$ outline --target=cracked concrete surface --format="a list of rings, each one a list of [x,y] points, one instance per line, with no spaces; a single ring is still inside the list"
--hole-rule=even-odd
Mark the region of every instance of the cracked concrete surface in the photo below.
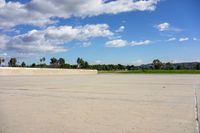
[[[100,74],[98,75],[79,75],[57,76],[0,76],[0,133],[196,133],[195,114],[194,92],[194,88],[196,88],[197,100],[198,106],[200,106],[200,75],[137,75],[107,74],[109,75]]]

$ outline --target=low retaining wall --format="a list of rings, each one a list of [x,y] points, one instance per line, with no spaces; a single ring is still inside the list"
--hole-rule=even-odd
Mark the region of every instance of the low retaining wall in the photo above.
[[[62,69],[46,68],[19,68],[13,67],[15,68],[7,67],[0,67],[0,75],[73,75],[75,74],[79,75],[84,74],[97,74],[97,70],[92,70],[76,69]]]

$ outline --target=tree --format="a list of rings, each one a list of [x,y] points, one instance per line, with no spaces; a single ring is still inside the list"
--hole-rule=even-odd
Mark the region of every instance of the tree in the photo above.
[[[89,68],[89,63],[86,61],[84,61],[84,65],[83,68]]]
[[[78,68],[82,68],[84,63],[83,59],[78,57],[77,62],[77,66]]]
[[[58,68],[58,59],[57,59],[54,57],[49,60],[51,60],[50,63],[51,66],[56,68],[57,66]]]
[[[119,70],[124,70],[125,68],[123,65],[119,64],[117,66]]]
[[[5,59],[0,57],[0,67],[2,64],[3,63],[5,62]]]
[[[89,68],[89,63],[88,62],[83,60],[82,58],[78,58],[77,61],[77,68]]]
[[[40,63],[44,62],[43,61],[41,57],[40,59]]]
[[[163,65],[161,61],[157,59],[156,59],[152,61],[154,62],[153,63],[154,69],[161,69],[162,65]]]
[[[58,64],[58,60],[54,57],[49,60],[51,60],[50,64],[53,65]]]
[[[65,59],[63,58],[59,58],[58,62],[59,66],[63,68],[65,64]]]
[[[165,69],[169,70],[173,70],[174,69],[174,65],[173,67],[172,63],[169,62],[165,64]]]
[[[36,64],[34,63],[30,66],[32,67],[36,67]]]
[[[21,65],[22,67],[26,67],[26,66],[25,62],[22,62]]]
[[[181,64],[180,66],[179,64],[176,68],[177,70],[181,70],[182,68]]]
[[[40,62],[39,66],[41,67],[45,67],[47,65],[44,63],[46,59],[44,58],[46,57],[42,57],[41,59],[40,57]]]
[[[82,59],[78,57],[77,60],[77,67],[80,68],[81,63]]]
[[[200,70],[200,64],[199,62],[196,66],[196,70]]]
[[[133,65],[129,66],[131,65],[127,65],[126,68],[128,70],[134,70],[135,68],[135,66]]]
[[[46,60],[45,57],[41,57],[43,58],[40,58],[40,63],[46,62],[44,61]]]
[[[9,62],[8,63],[9,67],[16,67],[17,59],[15,58],[11,58]]]

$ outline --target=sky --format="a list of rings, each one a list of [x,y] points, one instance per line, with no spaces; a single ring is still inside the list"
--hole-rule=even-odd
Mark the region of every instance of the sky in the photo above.
[[[19,62],[25,61],[27,64],[38,63],[41,57],[45,57],[48,64],[50,57],[63,58],[69,63],[75,64],[78,57],[80,57],[92,64],[130,64],[137,65],[149,63],[155,59],[159,59],[164,62],[191,62],[196,61],[200,62],[200,0],[112,0],[0,0],[0,57],[7,59],[15,56]]]

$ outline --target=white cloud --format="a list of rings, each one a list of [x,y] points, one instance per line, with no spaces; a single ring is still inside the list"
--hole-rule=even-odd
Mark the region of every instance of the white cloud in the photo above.
[[[106,42],[106,47],[117,47],[115,48],[123,47],[128,45],[128,42],[126,40],[118,39],[117,40],[113,40]]]
[[[93,44],[90,42],[85,42],[80,46],[85,48],[91,46]]]
[[[197,38],[193,38],[193,41],[200,41],[200,39]]]
[[[179,40],[180,42],[187,41],[190,39],[187,37],[183,38],[180,38]]]
[[[0,7],[1,9],[4,5],[5,6],[6,3],[5,0],[0,0]]]
[[[0,53],[0,58],[3,57],[7,57],[8,55],[5,51],[4,53]]]
[[[116,31],[117,32],[122,32],[126,29],[125,28],[124,26],[120,26]]]
[[[5,53],[2,54],[5,56],[9,55],[5,52]]]
[[[95,25],[88,25],[75,27],[69,26],[51,27],[50,27],[43,31],[44,33],[45,31],[45,36],[49,38],[49,39],[53,39],[56,40],[56,39],[68,41],[75,40],[86,40],[92,37],[106,37],[111,36],[114,34],[109,30],[109,26],[106,24],[97,24]]]
[[[57,1],[53,0],[32,0],[26,4],[22,4],[18,2],[13,2],[11,1],[6,3],[5,0],[0,0],[0,27],[2,28],[9,27],[13,27],[20,24],[31,24],[39,26],[55,23],[56,22],[50,19],[51,18],[55,18],[55,17],[68,19],[69,18],[74,16],[77,17],[86,17],[97,16],[103,14],[116,14],[124,12],[137,11],[151,11],[155,10],[157,3],[161,0],[136,0],[138,1],[132,0],[117,0],[109,2],[105,2],[102,0],[61,0]]]
[[[149,40],[139,41],[134,41],[130,42],[126,40],[118,39],[114,40],[113,40],[106,42],[106,47],[116,47],[117,48],[127,46],[133,46],[146,45],[151,43],[153,42]]]
[[[178,32],[182,31],[182,29],[175,27],[171,26],[171,24],[167,22],[165,22],[154,26],[155,28],[162,32],[165,31],[169,31]]]
[[[0,35],[0,49],[5,49],[6,45],[6,44],[8,41],[10,37],[9,37],[5,35]]]
[[[128,43],[132,46],[145,45],[152,43],[150,40],[146,40],[142,41],[133,41],[130,43]]]
[[[76,40],[81,41],[86,41],[91,38],[100,37],[108,37],[113,35],[113,33],[109,30],[109,26],[106,24],[98,24],[94,25],[88,25],[76,27],[69,26],[51,27],[46,28],[48,29],[42,30],[32,30],[25,34],[15,36],[11,38],[11,37],[6,39],[4,36],[4,38],[0,38],[0,43],[1,41],[4,47],[2,48],[9,50],[15,50],[15,51],[24,53],[31,52],[64,52],[68,50],[63,46],[63,45],[70,41]]]
[[[175,41],[177,39],[173,37],[174,38],[170,38],[166,41]]]
[[[5,4],[1,4],[0,13],[0,29],[4,29],[8,28],[13,27],[20,24],[31,24],[40,26],[53,23],[54,22],[49,19],[49,16],[41,14],[40,12],[35,11],[31,11],[27,9],[26,10],[26,5],[24,5],[18,2],[9,2]]]
[[[166,22],[165,23],[161,23],[161,24],[155,26],[155,28],[156,28],[160,31],[164,31],[169,30],[170,26],[170,24]]]

